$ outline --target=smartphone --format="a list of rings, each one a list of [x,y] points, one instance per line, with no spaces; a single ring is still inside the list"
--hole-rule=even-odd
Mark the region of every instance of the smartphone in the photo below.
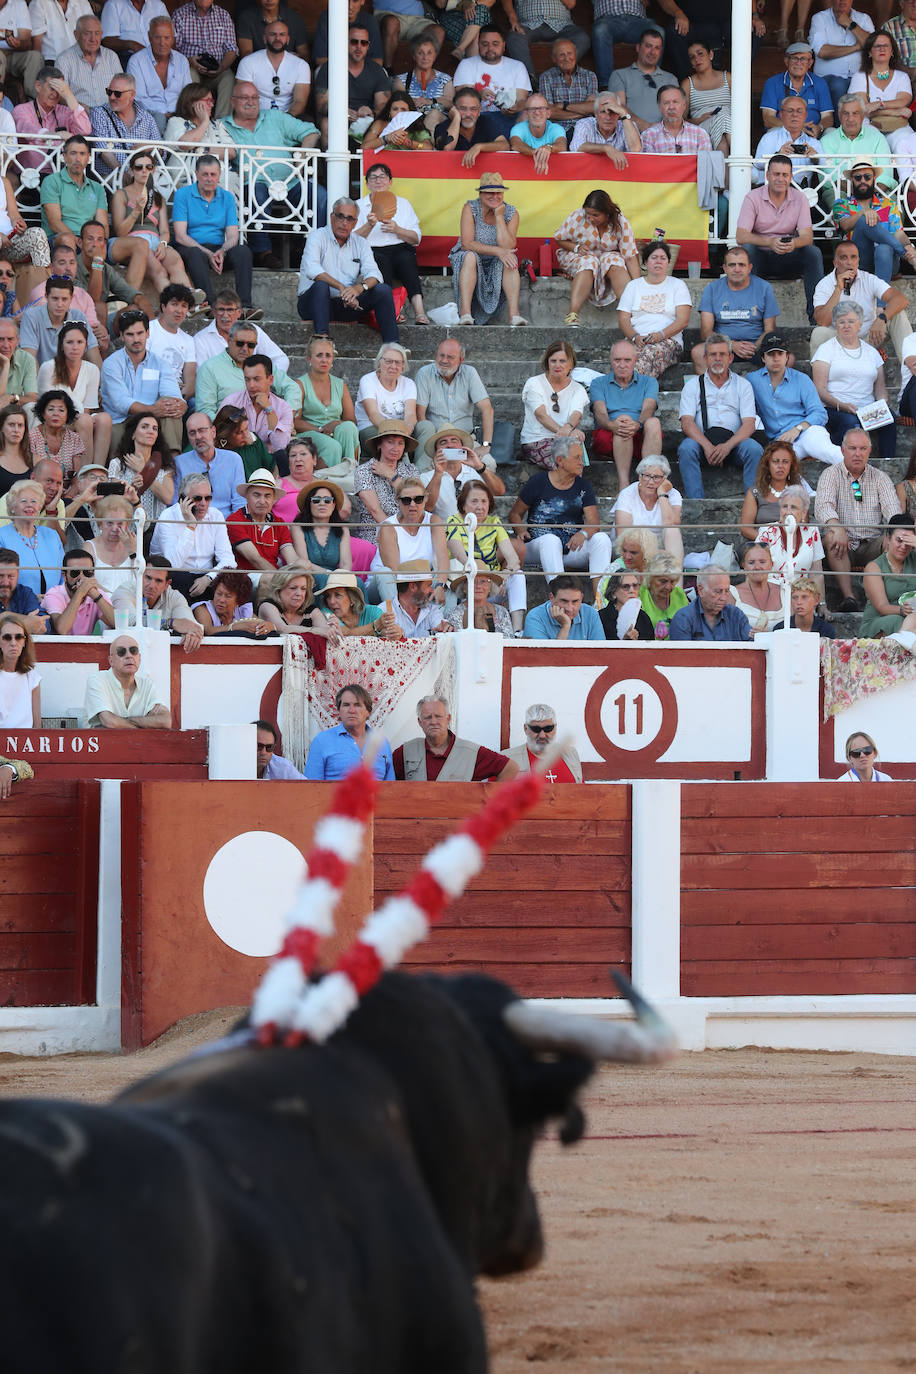
[[[806,150],[806,143],[794,143],[791,145],[794,152],[798,154],[803,154]]]
[[[794,240],[792,235],[781,235],[779,241],[783,243],[790,243]]]
[[[102,482],[98,484],[97,491],[98,496],[124,495],[126,491],[126,484],[122,482],[113,481],[115,482]]]

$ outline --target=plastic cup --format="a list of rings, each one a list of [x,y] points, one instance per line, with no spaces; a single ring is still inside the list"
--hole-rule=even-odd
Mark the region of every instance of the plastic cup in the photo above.
[[[130,623],[130,614],[129,610],[115,610],[115,630],[121,632],[128,630]]]
[[[162,613],[160,609],[149,609],[146,613],[146,629],[159,631],[162,627]]]

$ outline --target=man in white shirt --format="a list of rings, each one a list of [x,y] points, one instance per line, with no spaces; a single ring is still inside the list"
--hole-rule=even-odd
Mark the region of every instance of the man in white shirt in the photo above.
[[[844,299],[850,299],[860,305],[864,313],[860,336],[874,347],[880,349],[889,333],[898,357],[902,362],[905,356],[903,349],[911,328],[906,312],[907,299],[903,292],[878,276],[859,269],[859,249],[852,241],[841,241],[834,253],[834,270],[818,282],[813,295],[815,327],[811,333],[810,356],[825,342],[836,335],[832,326],[833,308]]]
[[[3,0],[0,4],[0,51],[5,61],[7,75],[11,74],[21,78],[27,95],[34,100],[36,94],[35,85],[36,79],[44,64],[44,59],[41,53],[33,50],[30,12],[25,0]]]
[[[481,28],[478,38],[478,57],[464,58],[457,67],[453,79],[454,87],[472,86],[481,94],[481,111],[494,115],[504,136],[508,137],[518,114],[524,107],[531,85],[529,73],[524,64],[514,59],[505,57],[505,41],[498,28],[485,26]]]
[[[228,345],[231,327],[239,320],[250,322],[256,335],[256,352],[269,355],[276,367],[286,372],[289,367],[289,358],[254,321],[263,317],[263,311],[257,308],[245,309],[239,295],[228,287],[218,292],[213,309],[214,320],[194,336],[195,355],[198,368],[210,358],[224,351]]]
[[[264,32],[265,47],[242,58],[237,71],[237,80],[251,82],[257,88],[261,109],[278,109],[298,118],[302,116],[307,104],[311,87],[311,71],[308,63],[289,51],[290,35],[288,26],[284,20],[277,19],[267,25]]]
[[[684,437],[677,448],[684,496],[689,499],[703,499],[705,494],[700,465],[703,457],[710,466],[720,467],[731,460],[743,465],[744,491],[753,486],[762,451],[761,446],[751,437],[758,427],[754,395],[749,381],[730,370],[733,356],[730,342],[724,335],[713,333],[706,338],[706,373],[688,377],[682,390],[679,409],[681,428]]]
[[[328,334],[330,320],[363,320],[369,310],[374,310],[383,343],[400,342],[391,288],[383,282],[380,270],[365,239],[354,232],[359,217],[356,202],[343,196],[332,207],[327,226],[312,230],[307,237],[300,266],[297,307],[300,318],[312,320],[314,334]]]
[[[160,17],[170,18],[163,0],[105,0],[101,16],[104,46],[121,56],[124,62],[131,54],[147,47],[149,25],[153,18]]]
[[[194,302],[193,294],[189,288],[179,284],[170,284],[161,292],[159,315],[150,322],[149,345],[152,352],[170,363],[179,382],[182,395],[190,403],[195,393],[197,368],[194,339],[180,327],[185,321]]]
[[[151,113],[162,134],[167,116],[174,112],[182,89],[191,82],[191,71],[187,58],[175,50],[175,33],[169,17],[158,16],[151,21],[148,30],[149,46],[134,53],[128,61],[126,71],[134,77],[136,84],[136,100]]]
[[[433,569],[428,561],[420,559],[405,562],[399,565],[396,579],[398,588],[396,597],[391,604],[396,622],[408,639],[425,637],[444,632],[451,632],[453,627],[443,619],[441,606],[433,599]]]
[[[61,0],[30,0],[29,11],[33,40],[41,38],[40,52],[44,61],[56,65],[60,54],[76,43],[75,26],[80,18],[94,14],[88,0],[66,0],[66,7],[62,7]]]
[[[870,33],[874,32],[875,26],[868,14],[852,9],[852,0],[833,0],[831,5],[813,15],[809,32],[809,43],[815,55],[814,73],[825,80],[835,107],[840,97],[846,93],[851,79],[861,68],[863,46]]]
[[[765,169],[769,159],[776,152],[790,157],[793,169],[793,183],[801,188],[813,182],[814,174],[806,169],[822,155],[821,142],[807,133],[805,128],[808,112],[807,101],[802,97],[793,95],[785,98],[780,105],[781,125],[765,132],[757,146],[752,176],[753,185],[762,185],[765,178]]]
[[[173,570],[172,582],[175,588],[188,598],[201,599],[217,570],[237,567],[228,536],[225,518],[212,505],[212,491],[209,479],[198,473],[191,473],[181,481],[177,503],[165,509],[157,521],[151,543],[151,552],[165,557]]]

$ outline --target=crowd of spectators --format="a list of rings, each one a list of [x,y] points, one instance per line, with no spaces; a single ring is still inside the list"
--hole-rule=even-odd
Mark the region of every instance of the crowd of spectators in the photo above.
[[[382,161],[370,167],[364,196],[327,205],[322,185],[297,173],[296,151],[327,142],[326,24],[310,39],[297,13],[269,0],[231,15],[211,0],[189,0],[170,16],[159,0],[107,0],[98,19],[87,0],[34,0],[0,42],[6,72],[24,96],[0,125],[13,140],[0,209],[0,611],[23,629],[4,650],[3,674],[33,679],[33,638],[115,631],[133,599],[142,540],[144,622],[172,631],[190,654],[210,637],[304,635],[333,646],[356,634],[394,640],[472,629],[539,639],[745,640],[784,624],[783,586],[791,580],[792,627],[831,636],[824,569],[838,588],[833,610],[861,609],[853,574],[863,573],[864,633],[914,628],[906,591],[916,586],[913,467],[897,489],[880,464],[895,453],[898,430],[883,366],[888,337],[904,370],[898,415],[913,418],[916,341],[895,276],[916,257],[892,200],[895,158],[915,154],[908,61],[916,59],[913,0],[881,30],[844,0],[813,16],[809,35],[782,36],[786,71],[764,87],[758,185],[744,200],[722,277],[707,283],[696,311],[664,237],[638,244],[623,207],[597,188],[555,228],[555,265],[571,284],[564,329],[573,337],[585,305],[618,307],[607,372],[583,376],[571,337],[557,337],[525,384],[518,452],[532,469],[508,494],[492,451],[502,423],[461,339],[443,338],[414,378],[399,333],[395,287],[403,288],[416,324],[429,326],[416,254],[424,226]],[[482,152],[516,152],[544,178],[567,148],[626,167],[628,155],[730,151],[729,13],[659,0],[665,22],[651,23],[640,0],[596,0],[591,32],[573,22],[566,0],[501,0],[507,33],[484,5],[451,9],[405,0],[371,13],[350,0],[348,39],[351,137],[368,148],[457,150],[470,168]],[[310,196],[315,225],[302,245],[297,310],[311,325],[302,377],[262,326],[252,299],[253,269],[281,265],[266,229],[240,234],[237,191],[220,154],[280,148],[249,189],[260,205],[283,183],[290,205]],[[520,215],[501,172],[484,171],[462,210],[450,259],[460,326],[482,325],[504,305],[510,326],[521,327]],[[704,471],[735,464],[744,580],[706,558],[685,583],[682,501],[704,498]],[[110,711],[158,729],[163,719],[121,634],[104,684]],[[825,156],[843,157],[844,178],[829,208],[839,241],[829,272],[811,229],[811,172]],[[373,315],[382,344],[352,392],[335,370],[334,326]],[[812,376],[794,366],[769,280],[800,280],[811,325]],[[694,318],[701,334],[680,392],[676,431],[662,428],[658,380],[684,359],[684,331]],[[3,724],[40,712],[38,687],[3,683]],[[587,467],[612,459],[618,485],[610,520],[602,521]],[[181,146],[191,178],[170,193],[162,137]],[[448,742],[447,722],[426,731],[426,767]],[[530,44],[550,41],[552,65],[537,76]],[[801,477],[800,459],[827,465],[814,490]],[[614,43],[635,43],[635,61],[616,67]],[[60,142],[60,170],[46,170],[47,141]],[[411,45],[407,71],[392,70],[399,42]],[[196,314],[210,321],[193,335],[183,327]]]

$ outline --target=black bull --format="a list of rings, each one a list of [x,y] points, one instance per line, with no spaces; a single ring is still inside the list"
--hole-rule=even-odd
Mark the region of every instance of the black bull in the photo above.
[[[485,1341],[472,1276],[516,1271],[538,1262],[542,1247],[536,1202],[528,1181],[528,1162],[537,1131],[551,1118],[563,1118],[565,1139],[582,1133],[575,1094],[594,1069],[592,1057],[556,1046],[548,1057],[522,1044],[506,1025],[505,1008],[522,1006],[506,986],[484,977],[445,979],[388,974],[328,1045],[263,1050],[246,1043],[188,1060],[133,1087],[107,1107],[44,1099],[0,1103],[0,1211],[3,1374],[468,1374],[487,1369]]]

